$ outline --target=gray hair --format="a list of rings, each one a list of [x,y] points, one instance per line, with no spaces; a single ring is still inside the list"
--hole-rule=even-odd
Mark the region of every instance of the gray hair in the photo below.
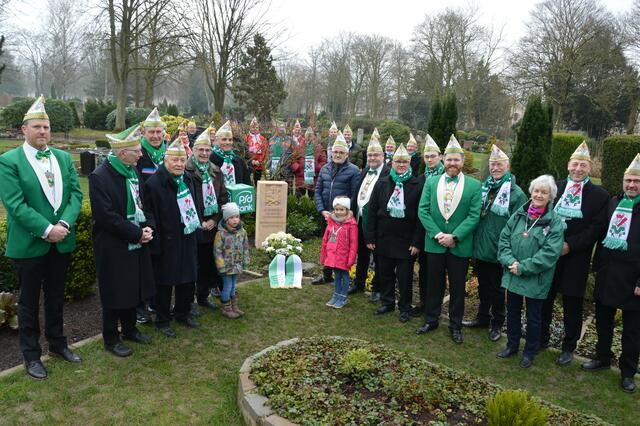
[[[550,192],[550,203],[556,198],[557,192],[557,186],[554,179],[551,175],[541,175],[530,182],[529,189],[529,193],[532,194],[535,189],[541,187],[547,187]]]

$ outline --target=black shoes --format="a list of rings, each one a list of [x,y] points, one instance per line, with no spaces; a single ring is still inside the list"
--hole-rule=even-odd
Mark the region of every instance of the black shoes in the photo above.
[[[394,306],[381,306],[373,313],[376,315],[381,315],[392,312],[396,309],[395,308]]]
[[[190,328],[196,328],[200,327],[200,323],[190,317],[185,318],[187,319],[180,319],[176,321]]]
[[[623,377],[620,382],[620,386],[622,390],[628,393],[634,393],[636,389],[636,385],[634,381],[633,377]]]
[[[519,365],[521,367],[519,368],[527,369],[531,367],[533,363],[533,359],[532,359],[525,355],[522,359]]]
[[[518,351],[519,350],[507,347],[505,349],[497,353],[496,356],[498,358],[507,358],[513,355],[517,354]]]
[[[563,351],[559,357],[557,358],[556,363],[557,364],[561,366],[565,366],[570,364],[573,358],[573,353],[568,351]]]
[[[432,331],[438,328],[438,323],[434,324],[426,323],[424,325],[420,327],[416,330],[416,334],[419,335],[427,333]]]
[[[191,303],[189,315],[192,317],[197,317],[201,316],[201,314],[199,310],[197,308],[197,304],[193,303]]]
[[[65,361],[73,363],[81,363],[81,358],[67,347],[61,349],[55,348],[49,348],[49,353],[60,357],[64,359]]]
[[[132,341],[141,344],[150,344],[152,340],[151,336],[144,334],[137,330],[135,330],[135,332],[131,334],[124,334],[123,337],[124,340]]]
[[[115,356],[123,358],[132,355],[133,351],[123,343],[119,342],[113,345],[106,345],[105,343],[105,350],[115,355]]]
[[[474,320],[463,320],[462,323],[463,326],[469,328],[486,328],[490,325],[488,323],[482,322],[481,321],[477,319],[472,319]]]
[[[488,337],[490,341],[495,342],[497,342],[501,337],[501,332],[499,328],[492,328],[489,333]]]
[[[610,361],[604,362],[600,360],[596,359],[593,359],[589,361],[582,364],[582,369],[588,371],[593,371],[593,372],[606,369],[610,369],[611,367]]]
[[[408,312],[401,312],[399,317],[399,321],[403,323],[408,322],[410,319],[410,313]]]
[[[329,282],[331,280],[326,280],[324,276],[318,276],[312,280],[312,285],[321,285]]]
[[[48,375],[47,371],[44,366],[40,360],[36,360],[34,361],[25,361],[26,373],[31,377],[35,379],[40,380],[47,379]]]
[[[215,311],[217,310],[217,305],[209,300],[207,299],[206,299],[203,301],[198,303],[199,306],[206,308],[210,310]]]
[[[424,307],[422,306],[413,306],[409,312],[410,316],[415,317],[419,317],[423,315],[424,315]]]
[[[147,309],[136,308],[136,322],[139,324],[147,324],[151,322],[151,318]]]
[[[174,330],[168,326],[163,326],[165,327],[157,327],[158,331],[168,338],[176,338],[177,336]]]
[[[355,294],[360,292],[364,292],[364,288],[363,286],[355,285],[353,286],[351,286],[348,290],[348,295],[350,295]]]
[[[463,338],[462,331],[460,330],[450,330],[450,334],[451,338],[454,343],[459,344],[463,343]]]

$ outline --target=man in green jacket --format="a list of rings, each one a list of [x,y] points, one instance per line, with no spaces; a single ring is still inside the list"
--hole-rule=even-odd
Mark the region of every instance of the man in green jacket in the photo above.
[[[516,180],[510,171],[509,157],[494,143],[489,160],[489,168],[490,174],[482,185],[482,205],[479,224],[475,231],[473,256],[476,260],[475,267],[478,278],[480,303],[477,316],[474,320],[462,322],[465,327],[479,327],[486,328],[490,326],[489,339],[494,342],[501,338],[501,329],[505,320],[505,291],[501,286],[503,269],[497,258],[498,241],[501,232],[510,217],[516,210],[527,202],[527,198],[521,188],[516,184]]]
[[[480,182],[463,174],[464,152],[452,134],[445,150],[444,162],[445,174],[429,178],[425,183],[420,202],[418,215],[426,231],[424,248],[427,253],[427,285],[425,311],[425,324],[416,330],[418,335],[437,329],[446,282],[445,278],[448,273],[450,288],[449,315],[450,322],[449,329],[454,343],[463,343],[461,327],[464,309],[465,287],[469,259],[473,250],[473,233],[479,221],[481,206]]]
[[[63,310],[65,277],[71,254],[75,247],[75,232],[74,225],[81,207],[82,195],[73,161],[68,153],[47,146],[50,140],[50,122],[44,107],[44,99],[42,95],[29,109],[23,120],[22,131],[25,137],[25,144],[0,156],[0,196],[7,213],[7,233],[6,256],[12,259],[16,268],[20,289],[18,316],[21,349],[28,375],[37,379],[45,379],[48,373],[41,361],[39,314],[39,300],[41,288],[45,296],[45,335],[49,345],[49,352],[60,356],[67,361],[76,363],[81,361],[79,356],[70,350],[63,332]]]

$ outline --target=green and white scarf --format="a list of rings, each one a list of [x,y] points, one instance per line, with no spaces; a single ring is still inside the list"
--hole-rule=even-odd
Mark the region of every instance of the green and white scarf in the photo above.
[[[163,162],[163,157],[166,150],[166,146],[164,140],[158,148],[153,147],[147,140],[144,136],[141,139],[141,146],[146,150],[150,157],[156,168]]]
[[[171,176],[177,186],[177,201],[181,217],[181,221],[185,226],[183,233],[186,235],[190,234],[196,230],[200,225],[200,223],[193,199],[188,187],[184,181],[184,176]]]
[[[605,238],[603,242],[604,247],[614,250],[626,251],[628,247],[627,239],[629,234],[632,217],[633,208],[640,202],[640,196],[638,196],[632,200],[625,195],[616,208],[610,220],[609,227]]]
[[[304,169],[304,182],[306,185],[310,185],[314,184],[315,172],[314,146],[313,143],[307,143],[305,148]]]
[[[210,216],[218,213],[219,209],[215,192],[212,180],[209,174],[209,163],[200,164],[194,156],[191,157],[194,166],[200,171],[202,178],[202,189],[204,208],[204,216]]]
[[[395,187],[387,205],[387,209],[391,217],[398,218],[405,218],[405,209],[404,196],[403,183],[412,177],[412,170],[409,168],[406,172],[401,175],[397,174],[394,169],[391,169],[390,176],[395,183]]]
[[[126,212],[128,221],[139,227],[141,223],[145,222],[146,218],[142,209],[142,203],[139,194],[139,182],[134,168],[125,164],[112,153],[110,153],[107,158],[108,162],[114,169],[119,174],[125,178],[126,184],[128,189],[127,194],[127,208]],[[128,250],[135,250],[141,248],[141,243],[128,243]]]
[[[286,274],[286,259],[284,255],[279,254],[274,257],[269,266],[269,276],[270,288],[285,288]]]
[[[233,150],[229,150],[228,152],[223,151],[218,145],[213,145],[213,152],[219,157],[223,159],[223,163],[221,167],[220,167],[223,174],[226,186],[232,185],[236,185],[235,170],[233,163],[233,159],[235,158],[235,154]]]
[[[590,181],[588,176],[580,182],[574,182],[568,175],[567,180],[567,184],[563,194],[555,207],[555,211],[564,218],[582,218],[583,216],[581,209],[583,191],[585,184]]]
[[[443,174],[444,172],[444,167],[442,163],[443,162],[439,162],[437,166],[432,170],[427,167],[426,166],[425,174],[426,178],[432,177],[435,176],[439,176]]]
[[[271,146],[271,161],[270,166],[271,174],[275,172],[280,162],[282,154],[282,146],[283,138],[278,137],[274,139],[274,143]]]
[[[497,180],[490,176],[483,182],[481,190],[482,202],[482,211],[485,212],[488,208],[497,215],[509,218],[510,217],[509,210],[511,187],[512,177],[510,172],[507,172],[502,178]],[[489,207],[489,196],[490,191],[499,187],[498,193]]]

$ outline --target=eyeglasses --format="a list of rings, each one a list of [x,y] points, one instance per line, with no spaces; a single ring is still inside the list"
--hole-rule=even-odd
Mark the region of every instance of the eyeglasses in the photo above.
[[[123,149],[126,151],[133,152],[137,154],[142,154],[142,149]]]

